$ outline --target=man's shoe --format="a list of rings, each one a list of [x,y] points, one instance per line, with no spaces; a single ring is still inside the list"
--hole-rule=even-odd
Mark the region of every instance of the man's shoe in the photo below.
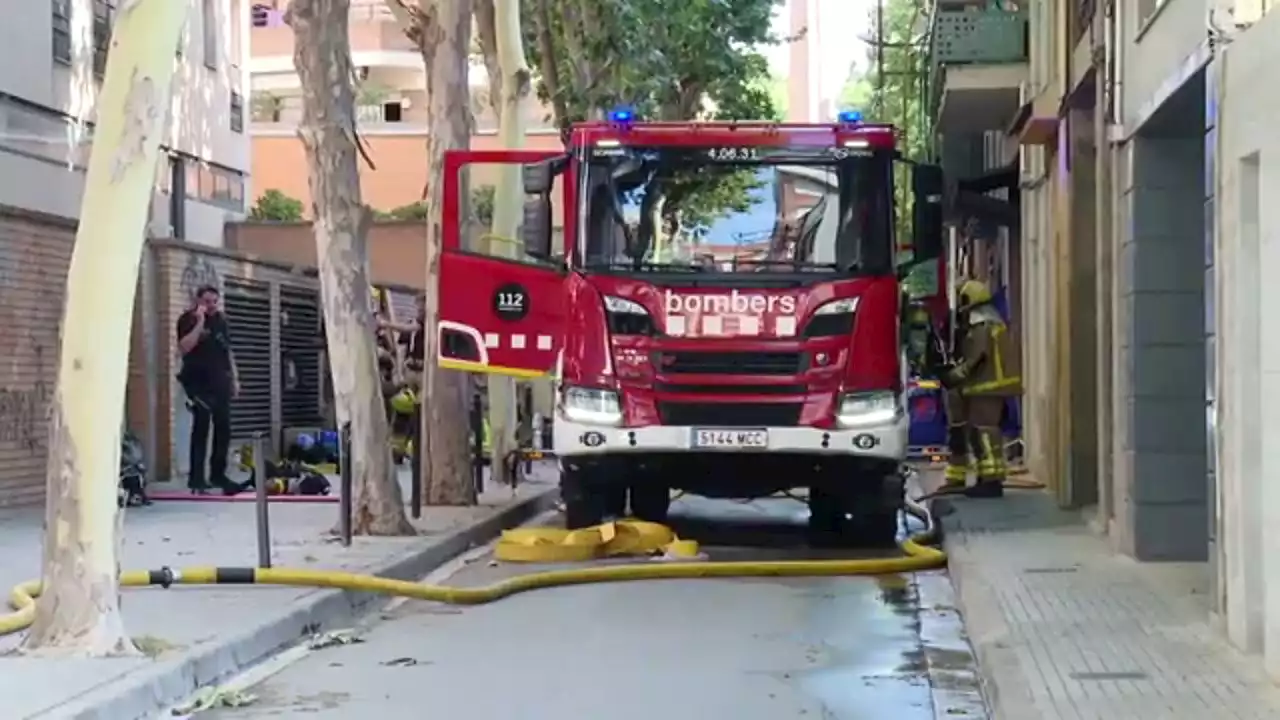
[[[222,477],[213,482],[213,486],[217,488],[225,496],[235,496],[244,490],[246,486],[232,481],[228,478]]]

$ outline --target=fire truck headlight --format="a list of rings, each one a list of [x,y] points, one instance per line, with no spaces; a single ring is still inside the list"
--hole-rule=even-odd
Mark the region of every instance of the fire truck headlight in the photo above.
[[[821,306],[815,311],[814,315],[831,315],[850,314],[855,312],[857,308],[859,299],[858,297],[840,299],[828,302]]]
[[[608,328],[611,334],[625,336],[651,336],[655,334],[655,326],[649,312],[641,305],[633,301],[613,296],[604,296],[604,301]]]
[[[894,422],[902,412],[896,394],[892,392],[871,392],[845,395],[841,398],[836,419],[837,425],[843,428],[855,428],[888,424]]]
[[[614,391],[598,389],[568,387],[563,392],[561,402],[561,413],[566,420],[578,423],[615,426],[622,422],[622,414],[618,394]]]
[[[648,311],[641,305],[633,301],[618,297],[612,296],[605,296],[604,299],[606,311],[610,313],[630,314],[648,316]]]
[[[803,335],[808,338],[819,337],[827,337],[847,335],[853,331],[855,313],[858,305],[858,297],[830,301],[818,307],[805,326]]]

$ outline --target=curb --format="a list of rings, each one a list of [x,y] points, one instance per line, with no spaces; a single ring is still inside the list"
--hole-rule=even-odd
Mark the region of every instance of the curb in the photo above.
[[[1006,643],[1009,630],[1002,613],[996,588],[984,577],[978,561],[972,560],[973,551],[967,547],[961,503],[944,500],[938,504],[945,531],[943,545],[948,557],[948,573],[954,586],[957,604],[970,645],[976,657],[981,690],[992,720],[1034,720],[1042,716],[1028,690],[1017,651]]]
[[[210,643],[183,654],[109,680],[95,688],[31,717],[53,720],[119,720],[148,718],[191,696],[199,688],[215,684],[317,632],[344,626],[368,611],[382,595],[344,590],[320,590],[288,605],[285,614],[253,625],[238,633]],[[489,542],[504,530],[515,527],[556,506],[558,490],[551,488],[508,506],[492,516],[453,533],[399,553],[390,560],[365,572],[370,575],[401,580],[416,580],[473,547]]]

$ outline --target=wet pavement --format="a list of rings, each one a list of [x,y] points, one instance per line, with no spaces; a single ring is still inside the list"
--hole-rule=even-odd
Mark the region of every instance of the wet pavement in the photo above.
[[[837,720],[924,720],[983,717],[972,656],[961,632],[946,575],[937,572],[905,576],[733,580],[711,579],[619,583],[537,591],[484,606],[460,608],[410,601],[386,610],[365,629],[362,642],[311,651],[250,691],[258,697],[251,705],[201,714],[213,720],[304,715],[319,720],[359,717],[417,720],[427,714],[476,720],[653,720],[778,720],[786,717]],[[713,560],[849,557],[852,551],[814,551],[803,544],[804,506],[792,500],[774,499],[746,504],[690,498],[678,503],[673,524],[682,537],[697,539]],[[482,556],[446,580],[450,585],[480,585],[549,566],[497,564]]]

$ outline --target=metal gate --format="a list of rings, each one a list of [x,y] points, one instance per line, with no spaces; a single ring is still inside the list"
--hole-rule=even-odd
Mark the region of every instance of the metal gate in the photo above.
[[[232,434],[234,439],[245,439],[258,432],[271,433],[271,373],[272,359],[271,332],[272,320],[270,287],[268,283],[239,278],[227,277],[224,284],[224,304],[230,328],[231,346],[239,372],[241,394],[232,402],[231,413]]]
[[[323,421],[321,408],[323,379],[321,363],[324,344],[321,328],[320,292],[312,288],[294,287],[281,285],[280,290],[279,336],[280,346],[281,417],[284,428],[320,425]]]

